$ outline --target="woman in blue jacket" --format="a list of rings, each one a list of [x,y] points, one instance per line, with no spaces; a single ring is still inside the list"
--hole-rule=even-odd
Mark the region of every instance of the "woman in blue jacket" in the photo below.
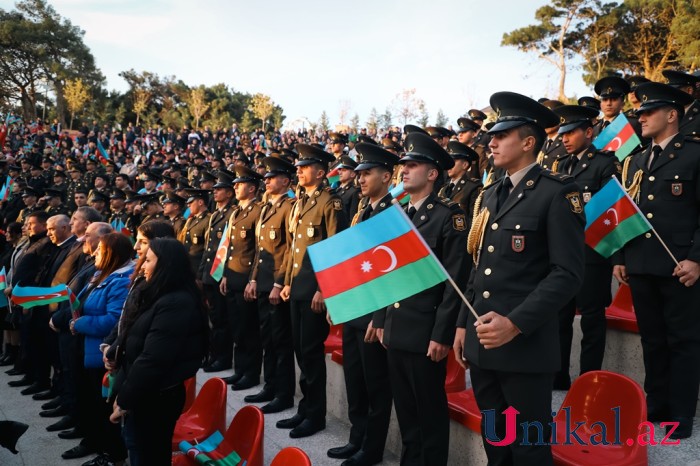
[[[111,462],[123,461],[127,455],[118,427],[111,424],[108,420],[111,409],[102,396],[102,382],[105,372],[102,356],[99,346],[119,320],[128,291],[130,279],[134,266],[132,259],[133,250],[127,237],[120,233],[112,233],[102,237],[95,255],[96,274],[85,288],[79,293],[78,298],[83,305],[81,315],[71,322],[71,331],[83,338],[84,344],[83,373],[79,381],[78,404],[79,426],[86,436],[78,446],[64,453],[63,457],[67,459],[80,457],[95,453],[101,454],[95,460],[94,464],[103,464],[107,456]]]

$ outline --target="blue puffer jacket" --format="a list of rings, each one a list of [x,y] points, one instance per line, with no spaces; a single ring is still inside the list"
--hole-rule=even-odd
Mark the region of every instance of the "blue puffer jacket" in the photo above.
[[[84,346],[84,367],[89,368],[100,368],[104,366],[99,346],[119,320],[125,300],[129,290],[129,277],[133,272],[134,264],[130,264],[117,270],[111,274],[89,294],[83,305],[82,316],[75,321],[74,330],[85,337]]]

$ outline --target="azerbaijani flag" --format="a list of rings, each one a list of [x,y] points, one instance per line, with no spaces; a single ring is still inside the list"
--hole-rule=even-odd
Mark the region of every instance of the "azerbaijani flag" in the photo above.
[[[339,168],[337,167],[335,168],[334,168],[328,173],[327,178],[330,187],[336,187],[333,185],[339,184]]]
[[[7,288],[7,284],[6,282],[7,280],[5,267],[3,266],[0,270],[0,291],[5,289]]]
[[[401,205],[405,205],[410,201],[410,196],[406,191],[405,193],[403,182],[402,182],[390,190],[390,193],[394,199],[396,199]]]
[[[12,192],[12,186],[13,182],[12,178],[8,175],[7,174],[5,182],[3,186],[0,190],[0,201],[6,201],[9,197]]]
[[[652,229],[652,226],[623,188],[617,178],[613,177],[601,190],[597,192],[585,206],[585,213],[587,221],[585,229],[585,243],[606,259],[620,249],[630,240]]]
[[[599,150],[614,151],[619,161],[624,160],[641,142],[634,129],[624,114],[620,113],[593,141],[593,145]]]
[[[237,466],[241,464],[245,465],[246,463],[241,463],[241,459],[237,452],[233,451],[225,455],[216,451],[206,452],[208,453],[197,453],[194,457],[198,464],[202,464],[206,466]],[[189,452],[187,456],[191,456]]]
[[[15,304],[27,309],[38,306],[62,302],[70,299],[70,291],[66,284],[60,284],[53,287],[23,287],[19,285],[15,286],[12,291],[11,301]]]
[[[436,285],[448,279],[448,274],[399,205],[393,202],[391,207],[379,214],[308,248],[308,252],[321,291],[333,322],[337,324],[362,316]]]
[[[202,442],[198,443],[194,445],[187,441],[181,441],[179,444],[179,449],[183,452],[193,457],[200,453],[207,453],[215,450],[224,439],[223,435],[217,430],[215,432]]]
[[[223,276],[225,266],[225,262],[230,242],[228,232],[229,225],[227,221],[222,234],[210,272],[211,277],[216,281],[220,281]]]

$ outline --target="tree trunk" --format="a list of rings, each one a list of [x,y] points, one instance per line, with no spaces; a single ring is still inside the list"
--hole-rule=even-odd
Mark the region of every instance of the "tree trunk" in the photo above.
[[[74,118],[74,112],[71,112],[70,123],[69,129],[72,131],[72,125]]]
[[[26,87],[20,87],[21,97],[21,101],[23,117],[25,124],[28,124],[28,122],[36,117],[36,107],[35,103],[28,92]]]
[[[61,125],[65,128],[66,120],[66,104],[64,94],[64,87],[62,82],[58,79],[53,81],[56,95],[56,109],[57,117]],[[74,117],[72,112],[71,115],[71,122]]]

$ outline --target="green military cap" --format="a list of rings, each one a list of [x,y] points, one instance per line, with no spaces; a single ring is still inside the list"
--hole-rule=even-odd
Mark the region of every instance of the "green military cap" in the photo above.
[[[415,125],[410,124],[406,124],[403,128],[403,132],[406,134],[410,134],[416,132],[421,133],[426,135],[430,135],[427,131],[420,127]]]
[[[674,87],[694,87],[699,78],[690,74],[679,71],[673,70],[663,70],[662,74],[667,80],[667,84]]]
[[[233,183],[252,183],[257,185],[263,178],[263,176],[254,170],[246,166],[237,166],[235,169],[236,177],[233,181]]]
[[[401,164],[412,161],[432,164],[441,169],[446,170],[454,166],[454,161],[440,145],[429,136],[421,133],[414,132],[407,135],[404,144],[406,155],[398,162]]]
[[[457,120],[459,130],[458,128],[457,132],[462,133],[468,131],[477,131],[480,129],[481,125],[473,120],[469,118],[462,117]]]
[[[202,199],[206,203],[208,202],[209,194],[209,190],[190,188],[186,188],[184,191],[187,193],[188,197],[186,200],[186,204],[193,202],[198,199]]]
[[[219,169],[217,172],[217,183],[213,187],[214,189],[225,188],[232,188],[235,175],[227,170],[223,169]]]
[[[622,78],[618,76],[609,76],[600,79],[595,83],[594,90],[601,98],[614,98],[621,97],[630,92],[630,85]]]
[[[186,204],[186,199],[178,195],[171,190],[161,197],[161,203],[164,205],[170,203],[174,203],[179,204],[182,208]]]
[[[559,118],[560,127],[557,134],[564,134],[586,124],[590,125],[592,119],[596,118],[599,112],[594,108],[576,105],[566,105],[553,109],[553,111]]]
[[[358,153],[358,161],[359,163],[355,169],[355,171],[367,170],[376,167],[383,167],[392,172],[394,166],[399,162],[399,157],[396,155],[375,144],[363,143],[358,143],[355,148]]]
[[[93,191],[88,202],[97,202],[101,201],[105,203],[109,201],[109,197],[107,194],[100,191]]]
[[[299,154],[299,159],[295,164],[296,167],[309,165],[315,163],[321,164],[322,166],[327,167],[327,165],[335,160],[334,156],[319,147],[315,145],[303,144],[296,144],[296,148]]]
[[[637,114],[665,106],[671,106],[676,108],[684,114],[686,106],[693,102],[693,97],[689,94],[675,87],[665,84],[653,82],[647,82],[639,85],[635,91],[635,95],[641,103],[640,107],[636,111]]]
[[[344,155],[340,158],[341,162],[339,166],[338,164],[338,168],[342,168],[351,170],[355,170],[358,164],[350,157],[346,155]]]
[[[589,96],[583,96],[577,100],[578,105],[580,106],[593,108],[597,110],[600,110],[601,104],[600,100],[596,99],[595,97]]]
[[[291,178],[295,172],[295,168],[293,164],[286,160],[280,157],[267,157],[263,159],[263,163],[267,172],[263,177],[268,178],[274,177],[279,175],[283,175]]]
[[[495,124],[489,131],[489,133],[495,133],[504,131],[527,124],[531,124],[543,129],[553,127],[558,125],[559,119],[550,109],[530,98],[520,94],[505,91],[493,94],[490,99],[491,106],[496,112],[498,117]]]
[[[472,120],[482,120],[480,121],[486,120],[487,117],[485,113],[480,110],[476,109],[470,109],[467,114]]]
[[[464,144],[457,141],[450,141],[448,144],[447,151],[450,156],[455,160],[466,160],[471,163],[475,163],[479,159],[479,155],[471,148]]]
[[[650,80],[643,76],[639,75],[631,75],[633,76],[629,76],[625,77],[625,80],[629,83],[631,92],[634,92],[639,85],[646,82],[650,82]]]

